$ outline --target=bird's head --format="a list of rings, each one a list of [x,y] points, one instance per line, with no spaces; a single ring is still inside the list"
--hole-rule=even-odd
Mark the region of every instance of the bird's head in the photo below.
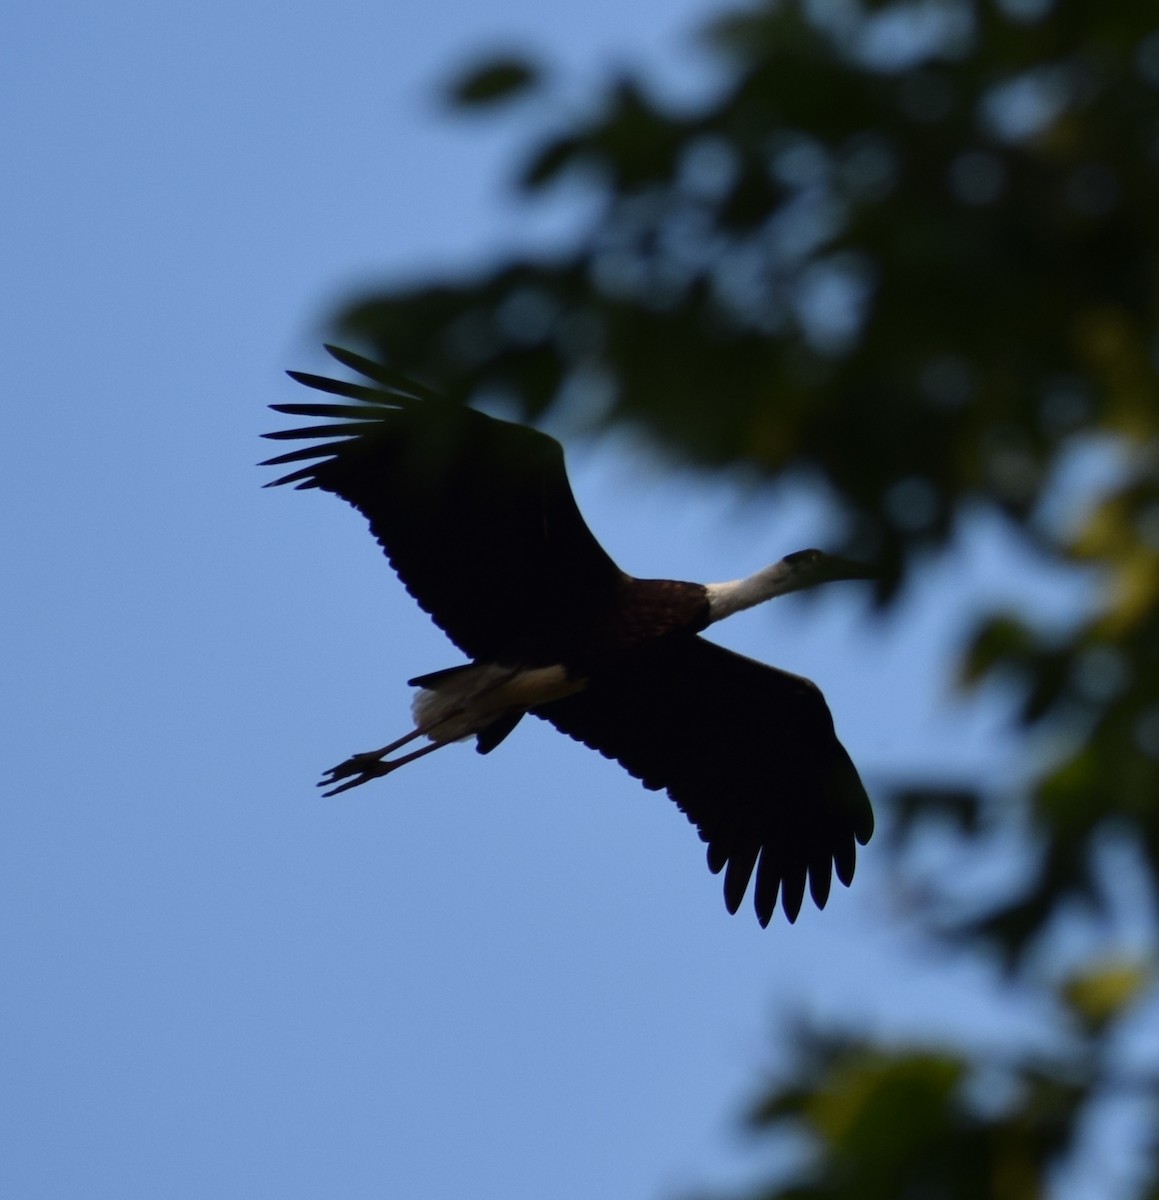
[[[825,553],[817,549],[807,549],[789,554],[777,565],[781,568],[776,594],[781,595],[814,587],[824,583],[846,580],[862,580],[879,578],[880,572],[875,567]]]

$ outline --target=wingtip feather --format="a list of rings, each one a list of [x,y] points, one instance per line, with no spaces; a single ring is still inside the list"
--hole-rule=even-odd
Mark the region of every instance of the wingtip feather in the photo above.
[[[770,845],[766,844],[762,849],[756,870],[756,878],[754,892],[754,906],[761,926],[766,928],[776,911],[781,879],[781,869],[776,853]]]
[[[395,392],[414,398],[437,402],[444,399],[439,393],[395,369],[338,346],[327,343],[323,347],[337,362]]]
[[[809,869],[809,890],[813,901],[818,909],[824,909],[828,900],[831,890],[832,878],[832,861],[827,855],[824,861],[812,864]]]
[[[790,924],[794,924],[800,912],[804,897],[806,884],[806,869],[802,867],[791,872],[786,872],[782,880],[781,893],[782,907]]]
[[[381,389],[347,381],[334,379],[312,373],[291,369],[286,372],[295,382],[319,391],[365,402],[382,404],[385,399],[393,399],[397,402],[407,398],[405,394],[395,393],[388,397]]]
[[[851,883],[854,876],[856,864],[856,844],[851,836],[848,840],[834,850],[833,859],[835,871],[838,879],[842,885],[848,887]]]
[[[750,848],[746,847],[731,854],[725,871],[724,890],[726,906],[731,914],[735,914],[739,909],[749,885],[759,851],[759,846]]]

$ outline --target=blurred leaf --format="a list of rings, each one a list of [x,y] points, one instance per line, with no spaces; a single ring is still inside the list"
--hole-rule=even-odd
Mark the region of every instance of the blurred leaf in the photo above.
[[[984,1081],[960,1055],[922,1050],[883,1052],[857,1042],[822,1038],[803,1030],[797,1038],[801,1055],[793,1078],[772,1085],[754,1111],[754,1121],[761,1132],[803,1135],[812,1152],[802,1166],[759,1195],[770,1200],[809,1196],[829,1200],[892,1200],[905,1196],[935,1196],[949,1200],[1027,1200],[1045,1195],[1053,1168],[1069,1148],[1092,1081],[1053,1076],[1031,1067],[1013,1073],[1002,1071],[1002,1101],[995,1104]]]
[[[1025,662],[1035,643],[1034,635],[1019,618],[1012,616],[990,617],[982,627],[976,631],[963,661],[961,678],[965,685],[975,685],[1001,667]]]
[[[961,833],[972,834],[978,832],[981,820],[982,799],[976,789],[943,786],[911,787],[896,791],[889,799],[893,817],[892,832],[896,838],[903,838],[912,832],[916,825],[933,820],[947,822]]]
[[[582,161],[582,154],[585,143],[578,138],[567,137],[558,139],[539,148],[525,167],[520,180],[522,186],[528,190],[534,190],[557,180],[568,168]]]
[[[461,107],[491,106],[520,97],[541,82],[540,70],[524,59],[511,57],[496,59],[465,72],[447,87],[447,96],[454,105]]]
[[[1065,1001],[1089,1033],[1098,1035],[1112,1022],[1118,1019],[1155,981],[1155,965],[1151,960],[1119,959],[1088,967],[1070,977],[1063,985],[1062,994]]]

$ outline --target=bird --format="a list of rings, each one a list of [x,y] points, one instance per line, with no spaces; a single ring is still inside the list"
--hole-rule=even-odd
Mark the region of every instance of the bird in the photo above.
[[[325,422],[273,431],[267,438],[308,442],[260,465],[294,468],[265,485],[330,491],[359,510],[407,590],[469,661],[413,678],[412,730],[382,748],[353,755],[325,773],[319,785],[331,797],[386,775],[452,742],[474,739],[479,753],[490,753],[530,714],[618,763],[650,790],[663,789],[698,829],[712,873],[722,873],[726,908],[736,914],[753,879],[753,905],[762,928],[770,922],[779,901],[790,923],[797,919],[807,886],[817,908],[825,908],[834,872],[845,887],[853,880],[857,845],[867,845],[875,824],[870,801],[819,689],[813,682],[721,647],[700,635],[717,621],[776,597],[832,581],[875,578],[874,568],[813,549],[798,551],[748,577],[718,583],[636,578],[621,570],[589,529],[572,494],[560,442],[538,429],[490,415],[446,396],[385,364],[328,344],[328,354],[368,384],[290,370],[292,380],[342,401],[272,404],[277,413]]]

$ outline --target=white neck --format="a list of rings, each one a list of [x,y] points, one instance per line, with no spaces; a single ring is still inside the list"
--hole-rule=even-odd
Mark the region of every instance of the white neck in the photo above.
[[[767,567],[746,578],[727,582],[706,584],[709,607],[709,619],[711,623],[795,589],[792,581],[793,571],[790,565],[782,561]]]

